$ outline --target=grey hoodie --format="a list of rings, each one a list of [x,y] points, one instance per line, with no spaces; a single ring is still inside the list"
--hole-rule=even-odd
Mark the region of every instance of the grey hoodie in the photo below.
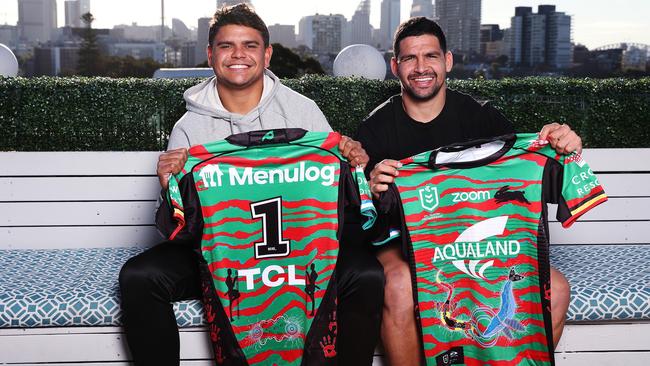
[[[188,147],[226,138],[230,134],[259,130],[277,128],[302,128],[309,131],[328,132],[332,130],[325,117],[314,101],[282,85],[278,77],[269,70],[265,70],[264,92],[258,106],[245,115],[230,113],[221,106],[216,96],[216,82],[214,76],[201,83],[186,90],[184,96],[187,112],[176,122],[169,139],[168,150],[184,147]]]

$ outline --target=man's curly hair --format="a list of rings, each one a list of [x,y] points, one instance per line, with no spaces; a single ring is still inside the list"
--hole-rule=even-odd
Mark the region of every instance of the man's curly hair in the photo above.
[[[264,46],[268,47],[270,43],[270,37],[268,29],[264,22],[255,12],[251,7],[244,3],[242,3],[235,5],[221,8],[215,13],[210,23],[209,36],[208,42],[210,47],[212,47],[214,39],[220,28],[227,25],[241,25],[255,29],[260,32],[264,42]]]

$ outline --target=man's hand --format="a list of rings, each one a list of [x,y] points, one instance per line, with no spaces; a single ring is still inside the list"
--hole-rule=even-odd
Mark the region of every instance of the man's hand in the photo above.
[[[582,153],[582,143],[581,139],[569,126],[565,124],[552,123],[544,126],[543,127],[539,134],[539,139],[548,141],[552,148],[559,154],[568,154],[573,152]]]
[[[157,173],[161,187],[167,191],[170,176],[173,174],[179,173],[188,159],[188,153],[186,148],[178,148],[180,149],[170,150],[161,154],[157,166]]]
[[[361,166],[362,167],[369,162],[369,157],[366,152],[363,148],[360,143],[346,136],[342,136],[338,147],[340,151],[342,156],[348,160],[353,167]]]
[[[394,182],[395,178],[399,173],[397,169],[403,165],[398,161],[389,159],[385,159],[375,165],[373,169],[370,173],[370,190],[375,198],[379,198],[380,193],[388,190],[388,185]]]

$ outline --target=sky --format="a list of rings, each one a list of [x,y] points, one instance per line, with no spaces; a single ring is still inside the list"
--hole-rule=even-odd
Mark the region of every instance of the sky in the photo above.
[[[572,16],[573,28],[573,41],[591,48],[622,42],[632,42],[650,44],[650,0],[552,0],[548,1],[528,0],[482,0],[482,24],[498,24],[503,28],[509,27],[515,6],[531,6],[535,8],[541,4],[555,4],[558,10]],[[360,0],[252,0],[255,8],[267,24],[292,24],[297,25],[302,16],[318,13],[324,14],[335,13],[341,14],[350,19]],[[141,25],[149,25],[160,24],[160,0],[91,0],[91,11],[96,19],[93,26],[99,28],[110,28],[117,24],[130,24],[135,22]],[[165,0],[166,24],[170,25],[172,17],[181,19],[190,27],[196,27],[196,18],[211,16],[216,6],[216,0]],[[17,0],[0,0],[0,24],[17,24]],[[377,29],[379,25],[381,0],[371,0],[371,22]],[[408,19],[412,0],[402,0],[402,20]],[[64,24],[64,0],[57,0],[59,25]]]

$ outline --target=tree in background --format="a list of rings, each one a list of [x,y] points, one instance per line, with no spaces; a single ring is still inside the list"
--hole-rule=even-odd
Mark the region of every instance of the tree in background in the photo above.
[[[319,62],[312,57],[298,55],[290,49],[278,43],[274,43],[273,45],[273,56],[272,56],[269,69],[279,77],[282,78],[298,78],[306,74],[326,74]]]
[[[120,57],[114,56],[106,58],[105,67],[105,71],[101,75],[114,78],[128,77],[147,78],[152,77],[155,71],[160,68],[168,68],[174,66],[170,64],[159,63],[150,58],[136,59],[131,56]]]
[[[81,46],[79,50],[79,59],[77,69],[79,75],[86,76],[97,76],[101,75],[103,70],[102,64],[102,56],[97,41],[96,35],[92,28],[92,23],[95,19],[91,13],[86,13],[81,16],[81,20],[85,23],[85,30],[82,37],[83,38]]]

